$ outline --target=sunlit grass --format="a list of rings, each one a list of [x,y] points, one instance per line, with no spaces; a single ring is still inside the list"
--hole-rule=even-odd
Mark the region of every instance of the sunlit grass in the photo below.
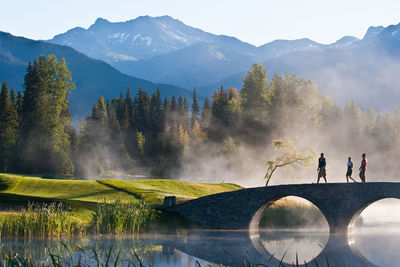
[[[187,200],[207,195],[223,192],[241,189],[241,187],[233,184],[224,183],[220,184],[212,184],[190,183],[181,181],[154,179],[155,180],[137,180],[133,181],[107,180],[68,180],[46,179],[35,177],[10,174],[0,174],[0,193],[5,193],[20,196],[42,198],[55,200],[70,201],[101,202],[105,199],[108,201],[122,200],[127,201],[138,199],[144,200],[149,203],[162,205],[164,196],[176,195],[179,200]]]
[[[150,203],[161,204],[165,196],[173,195],[177,197],[178,202],[192,199],[212,194],[243,189],[240,186],[233,184],[226,183],[214,184],[209,183],[205,184],[161,179],[143,180],[127,181],[113,180],[109,179],[107,180],[99,180],[100,183],[134,194],[139,198],[145,200]]]

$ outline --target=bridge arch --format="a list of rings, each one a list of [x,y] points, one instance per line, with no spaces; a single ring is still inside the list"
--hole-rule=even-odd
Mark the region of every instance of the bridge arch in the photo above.
[[[286,195],[278,196],[268,200],[263,204],[262,204],[252,217],[249,224],[249,231],[250,237],[254,236],[255,237],[259,236],[259,232],[260,230],[259,225],[263,215],[266,210],[273,204],[279,200],[280,200],[287,197],[295,197],[303,199],[309,202],[320,211],[324,218],[328,224],[328,228],[329,227],[329,223],[325,215],[321,210],[316,203],[313,202],[311,198],[307,198],[309,197],[299,194],[293,193],[295,194],[290,194]]]
[[[260,224],[261,220],[267,209],[271,207],[275,203],[280,200],[289,197],[294,197],[299,198],[305,200],[311,204],[316,208],[317,208],[320,213],[323,217],[325,221],[328,226],[328,234],[329,232],[329,223],[323,213],[318,206],[314,204],[311,200],[304,196],[300,194],[289,194],[275,197],[267,200],[262,204],[260,206],[255,212],[250,221],[248,231],[249,231],[249,235],[251,242],[256,250],[262,255],[266,258],[268,258],[272,255],[267,249],[262,242],[260,231]]]
[[[348,232],[349,240],[351,241],[353,237],[354,232],[354,228],[357,220],[363,211],[371,205],[379,201],[387,199],[395,199],[400,200],[400,191],[399,194],[396,196],[381,196],[374,198],[367,202],[362,205],[359,209],[355,211],[352,217],[348,226]]]
[[[369,207],[374,204],[383,200],[389,200],[389,199],[398,201],[399,202],[395,204],[398,206],[400,202],[400,192],[399,192],[395,194],[383,194],[378,197],[373,198],[368,201],[357,210],[354,213],[353,217],[352,217],[348,226],[348,233],[347,238],[349,246],[354,255],[357,255],[358,258],[362,259],[366,262],[370,262],[368,261],[374,262],[374,258],[370,259],[370,256],[367,258],[362,251],[362,246],[360,249],[359,245],[361,245],[355,240],[357,240],[356,236],[356,231],[355,231],[357,220],[362,213]]]

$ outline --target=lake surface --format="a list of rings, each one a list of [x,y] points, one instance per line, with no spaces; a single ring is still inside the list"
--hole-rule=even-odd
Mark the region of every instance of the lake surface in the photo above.
[[[243,261],[253,264],[262,263],[268,266],[278,266],[281,259],[285,266],[292,266],[287,263],[296,262],[296,255],[300,263],[308,262],[308,266],[316,266],[313,259],[317,261],[319,266],[327,266],[327,258],[330,265],[335,267],[378,266],[387,267],[400,266],[400,254],[398,250],[400,246],[400,229],[398,225],[384,224],[372,224],[356,228],[349,240],[342,236],[329,236],[328,232],[318,229],[310,230],[274,230],[262,231],[258,240],[250,240],[247,231],[182,231],[172,234],[147,234],[140,237],[91,236],[77,240],[30,241],[18,240],[2,241],[0,246],[3,253],[13,252],[23,257],[33,257],[45,265],[51,263],[50,253],[57,255],[70,262],[85,262],[91,265],[96,265],[96,254],[104,264],[111,250],[110,262],[114,263],[119,252],[119,258],[122,266],[139,266],[139,260],[146,266],[243,266]]]

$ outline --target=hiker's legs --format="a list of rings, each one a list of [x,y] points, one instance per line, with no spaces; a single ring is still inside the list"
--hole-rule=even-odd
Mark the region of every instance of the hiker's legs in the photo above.
[[[360,172],[360,176],[361,182],[365,183],[365,170],[361,170]]]
[[[325,181],[326,184],[327,182],[326,176],[323,176],[323,177]]]
[[[349,182],[349,176],[346,175],[346,178],[348,184]]]

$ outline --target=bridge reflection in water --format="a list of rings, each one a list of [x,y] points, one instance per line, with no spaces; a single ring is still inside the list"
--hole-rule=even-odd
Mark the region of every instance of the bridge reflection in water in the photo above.
[[[166,240],[163,244],[163,251],[172,254],[175,249],[198,258],[218,265],[231,266],[244,266],[244,262],[250,263],[252,266],[256,264],[264,264],[271,267],[286,266],[292,266],[291,262],[281,264],[281,258],[276,258],[267,250],[260,240],[251,240],[247,231],[195,231],[190,233],[184,238],[179,241]],[[319,266],[323,267],[328,266],[327,259],[330,266],[349,267],[377,267],[371,263],[360,254],[355,246],[349,245],[346,235],[336,234],[331,234],[326,245],[320,253],[314,257]],[[315,266],[313,258],[306,264],[309,266]],[[304,262],[298,266],[306,266]]]

